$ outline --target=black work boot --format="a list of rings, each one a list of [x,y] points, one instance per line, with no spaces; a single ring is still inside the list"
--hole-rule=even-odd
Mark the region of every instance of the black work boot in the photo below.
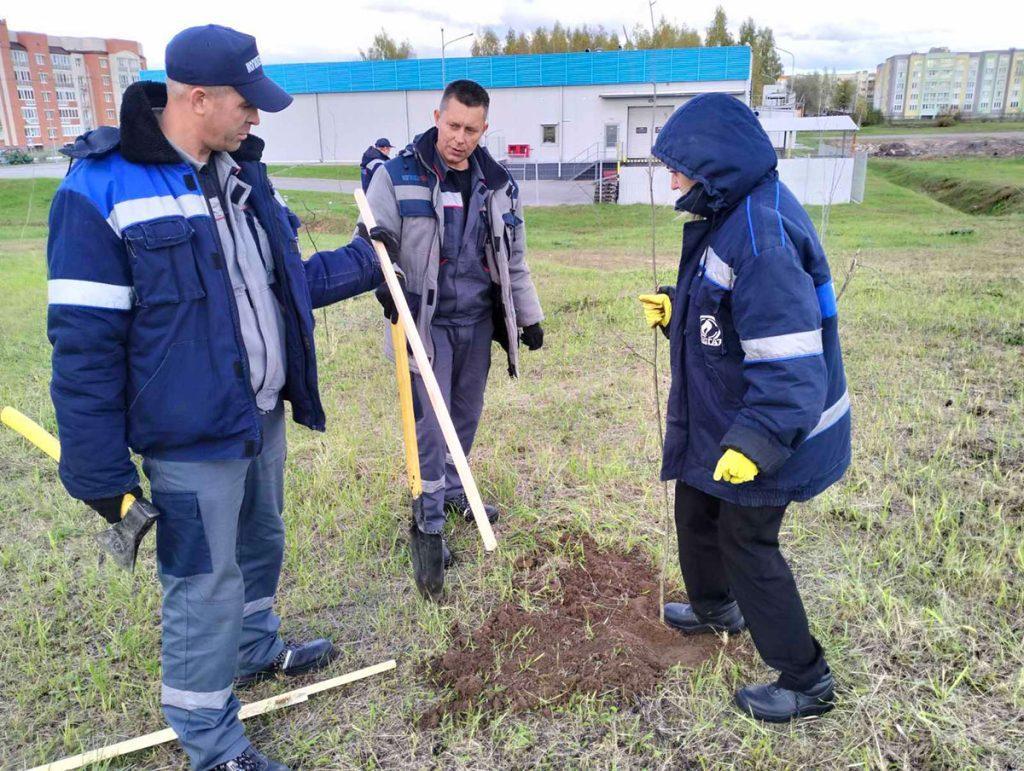
[[[441,534],[428,534],[421,531],[414,521],[410,526],[410,550],[415,582],[418,590],[424,598],[438,603],[443,595],[444,573],[444,540]]]
[[[735,694],[734,701],[741,710],[762,721],[777,723],[783,723],[799,718],[825,714],[834,708],[834,680],[831,672],[827,672],[823,677],[806,691],[795,691],[783,688],[777,684],[750,686],[739,689]]]
[[[335,656],[335,651],[331,640],[321,638],[306,643],[288,644],[271,663],[262,669],[250,674],[239,676],[234,679],[235,688],[245,687],[275,677],[279,674],[291,677],[308,673],[325,667]]]
[[[233,759],[215,766],[209,771],[291,771],[288,767],[266,757],[250,746],[238,756]]]
[[[737,604],[734,600],[708,615],[698,615],[690,604],[680,603],[666,603],[664,610],[665,622],[670,626],[687,634],[716,633],[728,632],[732,635],[744,631],[746,624]]]
[[[444,510],[446,514],[457,514],[462,516],[466,522],[473,522],[474,518],[470,504],[466,495],[462,493],[453,498],[446,499],[444,505]],[[489,522],[493,525],[498,521],[499,513],[497,506],[490,504],[484,503],[484,509]]]

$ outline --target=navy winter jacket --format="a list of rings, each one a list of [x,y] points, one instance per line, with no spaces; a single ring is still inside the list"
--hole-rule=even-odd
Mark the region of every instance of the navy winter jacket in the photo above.
[[[712,495],[745,506],[779,506],[813,497],[840,478],[850,462],[850,405],[839,342],[836,303],[828,262],[809,216],[778,177],[776,152],[752,111],[732,96],[706,93],[691,100],[669,117],[652,151],[667,166],[698,182],[676,205],[706,218],[686,224],[670,332],[672,374],[662,472],[663,480],[678,479]],[[753,481],[739,485],[713,481],[713,471],[725,448],[740,451],[757,465],[759,473]]]
[[[128,448],[148,457],[180,461],[247,459],[262,449],[261,423],[250,381],[234,295],[209,210],[192,170],[164,138],[152,110],[166,104],[165,85],[140,81],[125,92],[119,129],[103,128],[90,132],[65,151],[74,162],[52,201],[48,250],[48,335],[53,346],[51,394],[55,406],[61,444],[60,476],[71,496],[86,500],[121,495],[139,482]],[[252,187],[245,202],[268,234],[277,281],[272,286],[283,309],[287,364],[283,397],[291,401],[294,421],[319,431],[326,427],[318,389],[312,309],[367,291],[383,280],[373,249],[361,238],[338,250],[320,252],[303,262],[297,240],[298,221],[271,188],[261,157],[263,142],[251,135],[233,156],[240,165],[240,181]]]
[[[371,180],[375,171],[389,160],[389,156],[375,146],[370,146],[364,153],[361,159],[360,167],[361,177],[361,185],[364,192],[368,191]]]

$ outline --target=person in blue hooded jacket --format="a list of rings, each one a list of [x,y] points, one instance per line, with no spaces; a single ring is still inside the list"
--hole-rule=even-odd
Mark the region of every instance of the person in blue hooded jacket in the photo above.
[[[661,477],[676,482],[675,513],[680,565],[690,603],[667,603],[665,621],[686,633],[739,632],[747,627],[764,662],[781,673],[774,684],[744,687],[735,694],[736,705],[756,718],[776,722],[825,713],[833,707],[834,681],[821,647],[812,635],[793,576],[779,549],[778,534],[788,504],[818,495],[843,475],[850,461],[850,407],[838,335],[836,300],[827,259],[807,213],[778,177],[776,152],[751,109],[726,94],[703,94],[692,99],[669,117],[654,146],[653,154],[667,166],[680,197],[675,207],[700,217],[685,224],[677,284],[641,298],[649,325],[661,327],[669,337],[672,375]]]
[[[119,129],[105,127],[86,134],[65,152],[74,160],[51,205],[48,251],[48,334],[53,346],[51,390],[61,441],[60,477],[68,491],[112,523],[118,521],[124,494],[142,495],[130,449],[141,455],[157,510],[156,558],[162,587],[161,707],[196,769],[268,771],[286,768],[256,752],[245,735],[234,690],[268,677],[299,675],[327,665],[334,653],[329,639],[286,645],[274,607],[284,552],[285,399],[297,423],[322,432],[326,419],[318,391],[312,310],[377,287],[383,276],[365,230],[348,245],[302,259],[297,238],[298,221],[271,187],[261,156],[264,142],[250,133],[262,110],[278,112],[293,99],[264,75],[254,38],[223,26],[209,25],[185,30],[171,39],[166,52],[167,84],[142,81],[124,91]]]
[[[368,191],[370,183],[375,172],[390,159],[390,153],[393,147],[388,139],[381,137],[363,153],[360,164],[361,185],[364,192]]]

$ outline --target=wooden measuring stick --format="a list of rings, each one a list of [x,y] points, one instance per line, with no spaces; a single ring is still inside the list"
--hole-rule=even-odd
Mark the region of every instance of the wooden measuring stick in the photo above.
[[[396,663],[393,659],[343,675],[242,706],[238,714],[240,721],[306,701],[310,695],[342,686],[396,668]],[[114,758],[172,741],[177,738],[174,731],[168,728],[67,758],[31,769],[30,771],[72,771],[90,764]]]

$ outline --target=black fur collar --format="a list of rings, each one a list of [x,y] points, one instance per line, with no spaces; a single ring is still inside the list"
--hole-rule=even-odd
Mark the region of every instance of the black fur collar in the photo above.
[[[128,87],[122,98],[120,121],[120,151],[124,158],[132,163],[145,164],[156,164],[181,163],[181,157],[169,143],[161,130],[153,109],[165,107],[167,100],[166,84],[152,81],[139,81]],[[250,134],[238,149],[230,155],[237,162],[260,161],[264,147],[263,140]]]

